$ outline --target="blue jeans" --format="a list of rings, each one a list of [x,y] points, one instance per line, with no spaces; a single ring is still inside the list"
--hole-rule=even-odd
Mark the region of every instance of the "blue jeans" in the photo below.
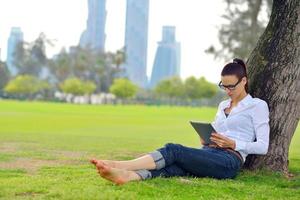
[[[152,178],[160,176],[163,177],[184,176],[205,177],[210,177],[219,179],[234,178],[237,174],[241,168],[243,163],[234,153],[227,151],[223,149],[210,147],[205,146],[201,149],[186,147],[179,144],[168,143],[164,147],[159,149],[156,151],[149,153],[153,158],[156,165],[156,169],[152,170],[140,170],[134,171],[144,179]]]

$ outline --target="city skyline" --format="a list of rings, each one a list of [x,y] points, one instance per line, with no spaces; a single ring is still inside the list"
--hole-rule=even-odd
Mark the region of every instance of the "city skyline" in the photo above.
[[[162,26],[169,25],[176,26],[178,40],[182,45],[182,64],[181,77],[185,78],[189,76],[205,76],[209,81],[218,82],[220,75],[220,71],[223,66],[224,62],[215,61],[211,55],[207,55],[203,52],[212,44],[217,42],[217,30],[216,26],[222,22],[221,15],[225,6],[218,1],[212,1],[208,2],[204,5],[195,0],[175,1],[166,0],[162,1],[154,0],[150,2],[149,27],[149,33],[147,71],[148,79],[151,75],[157,43],[161,38],[161,30]],[[5,60],[6,50],[6,44],[11,26],[20,26],[24,33],[24,41],[31,41],[35,39],[40,32],[44,32],[51,39],[57,39],[56,47],[48,50],[48,55],[52,55],[59,52],[62,46],[68,47],[78,44],[78,40],[82,31],[86,28],[87,10],[86,1],[72,1],[68,0],[60,1],[56,0],[40,2],[36,0],[18,1],[19,7],[15,7],[17,0],[13,0],[5,2],[1,1],[0,12],[0,36],[1,60]],[[107,20],[106,35],[107,33],[106,48],[107,51],[116,51],[124,46],[125,20],[125,6],[126,1],[111,0],[107,2]],[[67,9],[68,15],[64,14]],[[11,12],[13,8],[15,12]],[[55,9],[55,14],[52,13]]]

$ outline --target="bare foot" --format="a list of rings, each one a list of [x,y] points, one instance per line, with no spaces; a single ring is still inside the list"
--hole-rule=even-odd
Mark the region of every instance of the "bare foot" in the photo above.
[[[114,168],[118,168],[122,169],[122,167],[118,166],[116,162],[115,161],[107,160],[103,160],[91,159],[90,162],[96,166],[98,162],[101,162],[109,166]]]
[[[102,177],[112,182],[118,184],[116,185],[121,185],[126,183],[130,181],[136,180],[140,180],[140,177],[136,173],[132,171],[128,171],[123,169],[119,169],[111,167],[102,162],[98,162],[96,165],[96,166],[101,177]]]

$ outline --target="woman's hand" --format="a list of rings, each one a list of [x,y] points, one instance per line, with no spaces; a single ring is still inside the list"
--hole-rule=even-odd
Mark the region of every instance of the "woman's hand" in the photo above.
[[[200,141],[201,145],[205,146],[206,145],[203,139],[200,137]]]
[[[211,135],[210,140],[214,142],[219,147],[224,148],[228,148],[235,149],[235,141],[218,133],[212,133],[212,137]]]

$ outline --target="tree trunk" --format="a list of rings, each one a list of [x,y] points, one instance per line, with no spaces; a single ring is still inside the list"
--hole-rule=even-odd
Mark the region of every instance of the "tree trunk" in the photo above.
[[[280,171],[286,173],[288,172],[288,155],[290,142],[297,127],[300,115],[300,32],[300,0],[274,0],[269,23],[265,31],[259,40],[257,45],[251,54],[247,62],[248,66],[249,82],[250,94],[264,100],[268,103],[270,111],[270,143],[267,155],[262,156],[256,155],[248,155],[244,168],[252,169],[265,168],[276,171]]]

